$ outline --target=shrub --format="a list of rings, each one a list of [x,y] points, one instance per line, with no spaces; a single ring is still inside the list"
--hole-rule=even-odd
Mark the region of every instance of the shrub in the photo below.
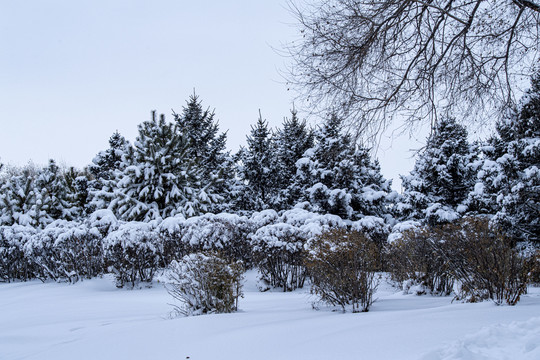
[[[296,227],[289,224],[281,223],[276,224],[267,225],[257,230],[251,237],[251,244],[253,251],[253,256],[261,274],[261,279],[272,287],[282,288],[285,291],[290,291],[303,287],[306,278],[306,274],[304,264],[304,257],[305,253],[304,246],[307,234]]]
[[[103,260],[101,242],[101,235],[97,228],[89,227],[87,224],[62,220],[57,220],[50,224],[42,231],[34,236],[32,247],[32,259],[39,268],[38,275],[39,278],[50,278],[56,280],[68,281],[73,283],[82,278],[91,278],[100,274],[103,272]]]
[[[456,281],[456,298],[472,302],[490,299],[499,304],[506,303],[514,306],[526,291],[530,277],[534,275],[535,263],[534,257],[521,256],[515,246],[515,241],[502,232],[500,228],[490,225],[488,218],[478,217],[468,217],[450,224],[411,229],[404,232],[400,238],[390,245],[390,257],[393,279],[402,282],[409,279],[421,284],[432,293],[450,294]]]
[[[401,284],[409,284],[411,283],[419,285],[421,289],[418,294],[428,292],[432,294],[444,295],[448,295],[453,291],[454,279],[448,261],[448,257],[445,253],[446,249],[445,243],[440,238],[436,236],[436,228],[427,226],[425,227],[413,227],[409,228],[402,233],[401,237],[391,243],[389,247],[389,266],[392,279]]]
[[[182,240],[182,233],[186,219],[183,215],[179,214],[165,219],[158,225],[157,229],[163,248],[163,253],[161,259],[160,267],[164,268],[169,266],[173,260],[178,260],[189,253],[189,247]]]
[[[303,287],[306,277],[304,258],[306,252],[304,248],[306,243],[332,228],[343,228],[352,225],[352,221],[344,221],[339,216],[327,214],[323,215],[297,208],[282,212],[280,216],[273,210],[268,210],[253,214],[250,220],[253,226],[258,229],[251,236],[251,244],[254,260],[261,273],[261,279],[270,286],[282,288],[284,292]],[[364,224],[355,224],[359,226],[366,226],[373,222],[369,221]]]
[[[173,261],[170,266],[168,292],[182,304],[175,306],[176,313],[184,315],[197,315],[211,313],[228,313],[238,310],[238,300],[242,295],[243,265],[239,262],[231,262],[215,253],[194,253],[183,257],[180,261]]]
[[[306,261],[306,266],[312,280],[312,286],[311,291],[323,301],[331,305],[341,306],[344,312],[347,305],[352,305],[353,312],[368,311],[373,302],[373,295],[378,285],[375,271],[378,265],[379,254],[377,244],[360,231],[348,231],[341,229],[336,229],[324,233],[308,244],[309,251]]]
[[[438,236],[448,245],[448,250],[444,253],[451,267],[451,271],[461,285],[456,297],[470,301],[476,301],[484,299],[492,299],[497,305],[505,302],[510,305],[515,305],[519,300],[521,295],[526,293],[528,281],[535,264],[535,259],[522,257],[514,247],[514,241],[498,228],[490,225],[489,221],[485,218],[471,217],[458,222],[444,226],[438,231]]]
[[[57,237],[53,244],[56,260],[58,277],[67,279],[71,282],[75,282],[82,278],[90,279],[103,273],[104,268],[101,241],[102,237],[97,228],[91,228],[84,224],[73,223],[72,226],[61,230],[57,233],[50,234]]]
[[[14,225],[10,226],[0,226],[0,281],[5,281],[9,282],[15,280],[20,280],[24,281],[35,278],[35,272],[32,263],[29,262],[25,252],[25,246],[36,232],[35,228],[19,225]]]
[[[360,232],[377,245],[377,271],[385,271],[388,267],[386,256],[386,249],[388,245],[388,239],[390,231],[390,227],[386,223],[384,219],[374,216],[366,216],[354,222],[349,229]]]
[[[540,286],[540,250],[536,250],[534,253],[530,255],[531,263],[532,261],[533,265],[530,275],[530,283],[535,285],[536,286]]]
[[[155,231],[155,223],[128,222],[120,225],[117,230],[111,232],[103,241],[104,262],[109,271],[114,273],[117,287],[122,287],[126,284],[130,284],[133,288],[139,281],[150,282],[161,261],[162,247],[157,231]]]
[[[250,245],[248,239],[248,235],[251,230],[247,217],[230,214],[223,213],[219,214],[207,214],[187,219],[184,223],[181,232],[183,245],[192,252],[211,251],[218,252],[223,256],[233,261],[242,261],[245,266],[249,268],[252,264]]]
[[[56,281],[60,280],[61,275],[59,271],[58,256],[55,250],[54,245],[56,237],[53,233],[58,230],[59,220],[50,224],[50,227],[46,227],[46,230],[38,231],[32,236],[29,239],[24,246],[24,254],[32,269],[34,277],[44,281],[50,279]]]

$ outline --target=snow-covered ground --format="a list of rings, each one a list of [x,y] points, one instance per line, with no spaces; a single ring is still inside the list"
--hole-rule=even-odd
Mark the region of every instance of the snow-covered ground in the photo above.
[[[222,359],[322,359],[326,360],[363,359],[540,359],[540,288],[532,288],[517,306],[497,306],[490,302],[475,304],[451,303],[451,298],[405,295],[386,285],[382,285],[377,294],[378,300],[369,312],[356,314],[336,312],[323,306],[317,311],[312,309],[312,299],[307,290],[290,293],[272,292],[258,293],[251,272],[245,287],[245,298],[240,301],[241,311],[233,314],[210,315],[169,319],[171,298],[160,283],[154,283],[152,287],[136,290],[116,289],[111,278],[88,280],[72,285],[37,282],[0,284],[0,359],[77,359],[193,359],[207,360]]]

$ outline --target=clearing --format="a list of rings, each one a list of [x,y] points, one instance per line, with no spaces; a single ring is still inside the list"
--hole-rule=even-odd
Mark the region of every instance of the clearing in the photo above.
[[[261,293],[256,289],[254,272],[249,272],[244,290],[246,296],[240,300],[240,312],[234,313],[169,319],[172,300],[160,282],[154,282],[150,288],[132,290],[116,289],[111,277],[86,280],[73,285],[35,282],[0,284],[0,360],[21,359],[93,359],[183,359],[200,360],[229,359],[233,360],[296,359],[322,360],[371,359],[540,359],[540,288],[532,287],[517,306],[497,306],[491,302],[473,304],[451,303],[451,297],[405,295],[383,282],[377,293],[377,301],[368,313],[342,313],[323,306],[318,311],[311,309],[313,300],[308,289],[287,293],[272,291]]]

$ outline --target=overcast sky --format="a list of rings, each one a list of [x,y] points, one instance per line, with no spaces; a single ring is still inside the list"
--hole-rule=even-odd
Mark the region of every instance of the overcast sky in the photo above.
[[[257,120],[259,108],[272,127],[278,126],[289,113],[295,94],[288,90],[280,74],[289,60],[275,51],[296,38],[294,19],[287,10],[285,1],[219,0],[182,1],[174,0],[30,0],[18,1],[0,0],[0,162],[22,165],[31,160],[42,165],[51,157],[64,164],[81,167],[89,163],[97,152],[107,148],[110,135],[117,130],[132,142],[136,138],[138,124],[148,119],[153,109],[170,117],[171,109],[179,112],[194,89],[205,105],[215,110],[222,131],[228,130],[228,147],[235,151],[243,144],[251,126]],[[404,137],[393,141],[385,140],[379,154],[384,175],[393,178],[410,170],[413,163],[409,149],[422,146]]]

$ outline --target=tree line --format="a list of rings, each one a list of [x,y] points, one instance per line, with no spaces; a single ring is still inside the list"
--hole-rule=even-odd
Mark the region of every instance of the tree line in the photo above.
[[[16,224],[42,229],[56,220],[82,220],[97,210],[109,209],[122,221],[149,221],[179,214],[188,217],[209,213],[233,213],[243,215],[267,209],[283,211],[298,207],[320,214],[333,214],[345,219],[358,220],[366,216],[379,216],[391,225],[406,221],[434,224],[453,221],[464,216],[488,215],[519,240],[539,241],[539,196],[540,80],[537,74],[518,107],[508,110],[505,118],[497,123],[496,134],[484,141],[469,142],[466,128],[453,118],[445,118],[437,122],[423,150],[419,153],[413,171],[402,176],[403,190],[400,195],[391,189],[391,182],[382,176],[378,162],[372,159],[369,148],[359,147],[343,125],[343,119],[331,114],[318,128],[311,128],[293,111],[278,129],[272,130],[260,115],[247,138],[247,145],[234,154],[226,150],[226,133],[220,133],[214,112],[204,109],[197,95],[192,95],[180,114],[173,113],[173,120],[169,121],[153,112],[151,119],[138,125],[139,134],[132,144],[116,131],[109,140],[109,148],[98,153],[85,169],[62,168],[52,159],[46,167],[40,168],[32,164],[21,167],[4,167],[0,179],[0,224],[9,226]]]
[[[410,173],[402,176],[403,192],[392,191],[391,182],[382,176],[378,162],[371,157],[370,149],[358,146],[339,116],[331,113],[316,129],[299,119],[296,110],[274,131],[261,116],[252,127],[245,146],[234,154],[226,150],[226,133],[221,133],[214,112],[205,109],[197,95],[191,96],[180,113],[174,113],[171,121],[153,111],[150,119],[138,125],[138,136],[132,144],[116,131],[109,140],[109,148],[99,152],[86,169],[61,168],[52,159],[47,166],[2,167],[0,182],[0,279],[7,281],[37,278],[74,281],[108,272],[114,274],[118,287],[152,280],[155,272],[194,254],[209,251],[247,268],[257,266],[266,285],[288,291],[302,286],[308,275],[321,298],[343,307],[352,301],[354,309],[366,311],[372,300],[374,271],[388,271],[399,284],[416,284],[426,291],[446,295],[456,281],[465,285],[459,295],[466,299],[489,298],[516,303],[530,275],[530,257],[517,257],[521,250],[531,255],[539,245],[540,143],[540,75],[536,74],[518,106],[507,109],[505,117],[497,123],[496,133],[486,140],[470,142],[466,128],[451,116],[438,121]],[[347,283],[319,276],[334,268],[338,277],[351,276]],[[498,273],[491,271],[496,264],[505,264]]]

